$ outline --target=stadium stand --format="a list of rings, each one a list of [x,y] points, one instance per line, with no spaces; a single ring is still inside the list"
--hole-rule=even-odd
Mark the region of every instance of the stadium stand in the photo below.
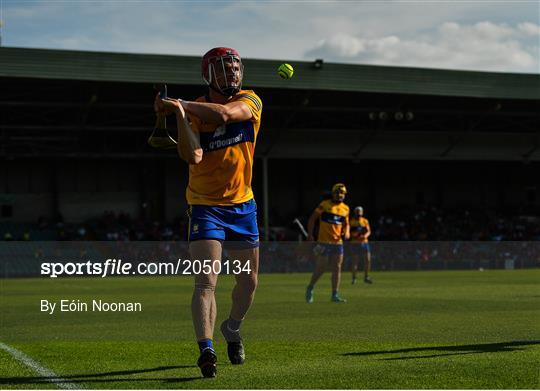
[[[278,61],[246,59],[246,86],[255,88],[264,101],[263,128],[257,147],[253,188],[260,207],[260,223],[265,239],[288,239],[296,236],[289,228],[293,217],[305,220],[323,191],[339,180],[348,184],[350,205],[362,204],[375,229],[374,238],[392,240],[447,239],[530,240],[539,237],[533,226],[538,215],[540,154],[537,125],[540,121],[540,79],[538,75],[459,71],[323,63],[323,68],[315,68],[311,62],[295,62],[296,77],[286,82],[274,76]],[[29,228],[31,240],[76,237],[153,239],[184,236],[186,168],[174,154],[153,151],[145,142],[154,121],[152,83],[166,80],[171,96],[196,97],[202,93],[198,57],[11,48],[1,47],[0,51],[1,109],[0,185],[1,231],[19,240]],[[130,217],[131,222],[117,222],[113,230],[101,220],[104,209]],[[39,217],[65,226],[37,229],[19,224],[35,224]],[[420,230],[417,216],[425,226]]]

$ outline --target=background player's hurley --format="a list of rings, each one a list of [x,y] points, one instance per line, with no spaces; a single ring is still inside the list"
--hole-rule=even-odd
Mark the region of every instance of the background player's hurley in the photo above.
[[[308,234],[303,225],[298,218],[296,218],[293,220],[293,224],[295,224],[300,230],[305,240],[306,239],[308,238]]]
[[[157,114],[156,123],[153,131],[148,139],[148,144],[153,147],[159,149],[175,149],[177,145],[177,141],[173,138],[172,138],[167,129],[166,122],[166,116],[161,114]],[[158,90],[161,98],[164,99],[167,97],[167,88],[166,84],[159,84],[154,86],[156,90]]]

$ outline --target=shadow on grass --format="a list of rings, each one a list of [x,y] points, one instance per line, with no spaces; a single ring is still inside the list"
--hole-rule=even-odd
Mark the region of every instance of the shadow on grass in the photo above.
[[[389,358],[384,358],[380,360],[401,360],[427,358],[458,355],[504,352],[509,352],[519,350],[524,350],[523,346],[536,345],[540,344],[540,341],[536,340],[534,341],[516,341],[482,344],[456,345],[410,348],[391,350],[389,350],[343,353],[342,356],[364,356],[384,354],[414,353],[419,352],[451,352],[449,353],[445,353],[417,356],[409,356]]]
[[[41,384],[54,382],[59,383],[63,381],[75,382],[94,383],[130,382],[139,382],[158,381],[170,383],[179,382],[185,382],[200,379],[203,377],[186,377],[140,378],[117,378],[114,376],[121,376],[164,371],[175,369],[196,368],[194,365],[184,365],[180,366],[163,366],[152,368],[128,370],[116,371],[88,374],[77,374],[65,376],[51,377],[46,376],[26,377],[0,377],[0,384]],[[108,377],[105,379],[99,379],[97,378]]]

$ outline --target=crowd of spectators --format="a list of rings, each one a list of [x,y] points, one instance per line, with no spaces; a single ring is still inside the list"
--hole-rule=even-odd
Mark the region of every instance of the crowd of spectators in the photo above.
[[[79,223],[65,223],[61,217],[50,220],[41,217],[36,224],[8,225],[4,224],[4,240],[46,240],[69,241],[152,241],[177,241],[184,240],[187,236],[187,219],[177,218],[170,222],[165,222],[139,218],[135,218],[125,213],[116,213],[112,211],[105,211],[101,216]]]
[[[376,212],[367,209],[365,216],[370,222],[372,232],[370,241],[540,241],[540,210],[512,208],[497,210],[485,208],[465,207],[441,208],[432,206],[418,207],[407,207],[403,206]],[[272,240],[283,240],[288,241],[297,239],[301,236],[299,230],[291,223],[294,218],[282,219],[283,224],[272,229],[270,236]],[[300,220],[307,223],[307,216],[303,216]]]
[[[445,209],[434,207],[425,207],[423,208],[402,208],[386,211],[372,218],[373,239],[379,240],[426,241],[533,241],[540,240],[540,212],[532,210],[506,209],[496,211],[484,208],[457,208]]]
[[[402,208],[385,211],[379,214],[367,214],[372,226],[372,249],[375,270],[411,270],[469,268],[473,269],[513,267],[521,268],[540,265],[540,216],[533,213],[523,213],[517,210],[495,211],[466,208],[445,209],[427,207],[423,208]],[[61,218],[50,220],[42,218],[35,224],[0,223],[0,228],[5,240],[42,241],[56,241],[59,245],[65,241],[98,241],[111,242],[112,249],[131,259],[167,259],[167,254],[187,251],[186,243],[188,224],[187,218],[177,218],[170,222],[163,222],[134,218],[127,214],[107,211],[97,218],[76,224],[63,222]],[[312,267],[313,253],[311,243],[297,243],[303,237],[291,221],[291,225],[273,226],[270,231],[270,242],[263,243],[260,255],[273,261],[264,265],[261,270],[276,272],[309,271]],[[134,246],[132,241],[161,241],[146,247]],[[347,243],[345,249],[346,258],[351,249]]]
[[[515,209],[494,210],[475,208],[457,208],[445,209],[434,207],[401,207],[370,214],[368,209],[366,216],[370,221],[372,232],[371,241],[540,241],[540,212],[530,210],[526,212]],[[40,218],[36,224],[13,225],[0,224],[4,240],[51,240],[144,241],[177,241],[186,240],[188,228],[187,217],[179,217],[169,222],[157,221],[132,217],[128,214],[106,211],[100,216],[81,223],[65,223],[61,217],[51,220]],[[279,222],[270,229],[269,236],[271,241],[295,241],[301,238],[300,231],[292,223],[292,219]],[[305,217],[304,225],[308,222]],[[263,227],[261,233],[263,237]]]

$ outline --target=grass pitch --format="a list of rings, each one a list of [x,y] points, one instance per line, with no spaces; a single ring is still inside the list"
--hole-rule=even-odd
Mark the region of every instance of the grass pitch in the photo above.
[[[43,278],[1,280],[1,341],[21,351],[63,378],[86,388],[128,389],[133,388],[274,389],[278,388],[409,389],[483,389],[540,388],[540,269],[527,270],[408,272],[373,273],[374,285],[350,285],[350,273],[344,273],[341,293],[349,302],[344,304],[330,303],[329,273],[323,277],[315,289],[315,303],[309,305],[304,302],[304,290],[310,276],[306,274],[262,274],[255,303],[242,327],[248,361],[242,366],[232,366],[227,360],[225,343],[219,333],[214,337],[219,360],[217,379],[202,379],[195,364],[198,354],[193,335],[189,305],[193,280],[182,277],[81,279],[65,278],[52,280]],[[90,301],[95,298],[110,301],[137,301],[143,304],[141,313],[60,313],[49,315],[40,312],[40,300],[76,299]],[[37,375],[0,349],[0,388],[55,388],[48,378]],[[217,294],[218,306],[218,323],[228,315],[233,278],[226,276],[220,278]]]

